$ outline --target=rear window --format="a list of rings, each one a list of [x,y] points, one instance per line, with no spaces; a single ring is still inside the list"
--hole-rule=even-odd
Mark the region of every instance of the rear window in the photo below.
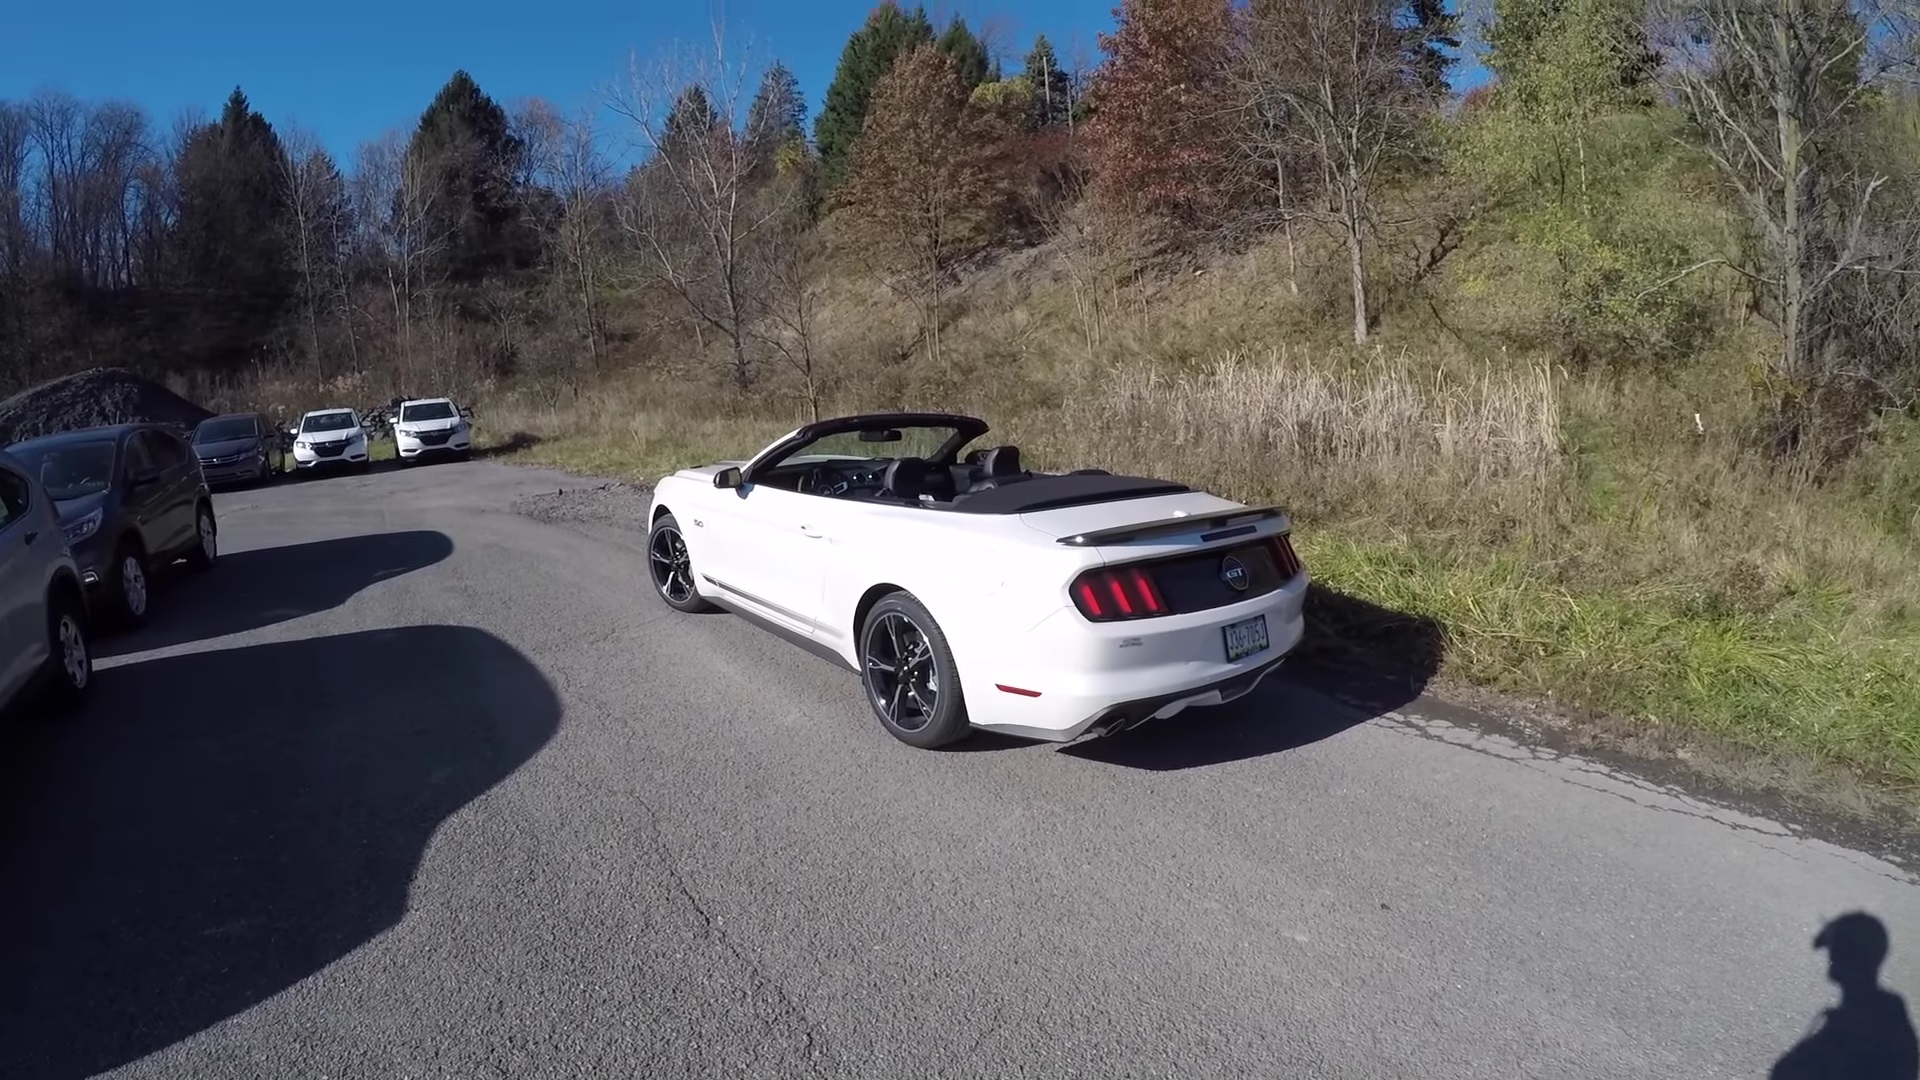
[[[454,407],[449,402],[429,402],[417,404],[411,404],[403,406],[401,420],[406,421],[423,421],[447,419],[456,416]]]

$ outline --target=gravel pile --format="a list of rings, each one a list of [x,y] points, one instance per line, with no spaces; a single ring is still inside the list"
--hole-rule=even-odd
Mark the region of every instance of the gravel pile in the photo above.
[[[517,513],[549,524],[566,523],[628,527],[645,527],[652,492],[649,486],[617,482],[612,482],[589,488],[578,488],[524,496],[514,502],[512,509]]]
[[[176,424],[189,429],[214,414],[157,383],[121,369],[95,368],[51,380],[0,401],[0,447],[43,435],[102,425],[137,422]]]

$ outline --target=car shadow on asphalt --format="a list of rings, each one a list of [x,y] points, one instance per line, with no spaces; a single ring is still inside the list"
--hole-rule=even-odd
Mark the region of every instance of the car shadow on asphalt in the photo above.
[[[0,948],[8,975],[0,984],[0,1041],[9,1069],[45,1080],[85,1077],[137,1061],[261,1004],[359,949],[397,925],[409,909],[411,883],[432,835],[453,815],[533,759],[557,730],[562,710],[554,690],[529,659],[488,632],[456,626],[414,626],[149,659],[102,671],[89,709],[64,723],[15,728],[0,759]]]
[[[1176,771],[1283,753],[1327,739],[1414,702],[1438,670],[1444,654],[1444,633],[1436,620],[1383,607],[1314,583],[1308,592],[1306,636],[1284,666],[1245,697],[1217,706],[1193,709],[1110,736],[1076,742],[1059,748],[1062,754],[1102,763],[1152,771]]]
[[[154,577],[151,610],[146,625],[128,632],[98,637],[95,643],[96,656],[105,658],[248,631],[339,606],[361,591],[380,582],[428,567],[447,558],[455,548],[452,539],[442,532],[428,529],[366,534],[220,554],[212,570],[197,574],[179,566]]]

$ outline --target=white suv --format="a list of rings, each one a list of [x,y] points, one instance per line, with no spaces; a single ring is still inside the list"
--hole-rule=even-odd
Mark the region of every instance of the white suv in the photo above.
[[[402,401],[394,415],[392,427],[397,454],[403,464],[434,456],[449,455],[464,459],[471,456],[471,427],[468,420],[470,410],[459,407],[449,398],[422,398]]]
[[[0,707],[10,706],[37,690],[42,703],[54,711],[69,711],[82,703],[92,686],[88,607],[76,564],[66,543],[53,501],[19,459],[0,451]]]
[[[294,439],[293,458],[297,471],[309,471],[321,467],[346,466],[365,471],[371,464],[367,430],[358,413],[350,408],[333,408],[306,412],[291,433]]]

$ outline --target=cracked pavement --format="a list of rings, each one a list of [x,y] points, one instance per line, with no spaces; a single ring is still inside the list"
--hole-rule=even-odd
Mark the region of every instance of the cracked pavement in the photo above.
[[[1761,1077],[1835,999],[1812,937],[1834,915],[1863,908],[1893,935],[1883,983],[1911,1000],[1920,984],[1920,898],[1907,871],[1872,854],[1577,755],[1548,751],[1417,701],[1367,707],[1290,672],[1247,700],[1083,747],[983,739],[956,753],[915,752],[883,735],[851,676],[734,617],[675,615],[648,591],[635,490],[481,461],[220,494],[224,560],[210,575],[162,580],[151,627],[102,642],[97,702],[71,724],[13,723],[0,750],[0,1077],[258,1077],[1523,1077]]]

